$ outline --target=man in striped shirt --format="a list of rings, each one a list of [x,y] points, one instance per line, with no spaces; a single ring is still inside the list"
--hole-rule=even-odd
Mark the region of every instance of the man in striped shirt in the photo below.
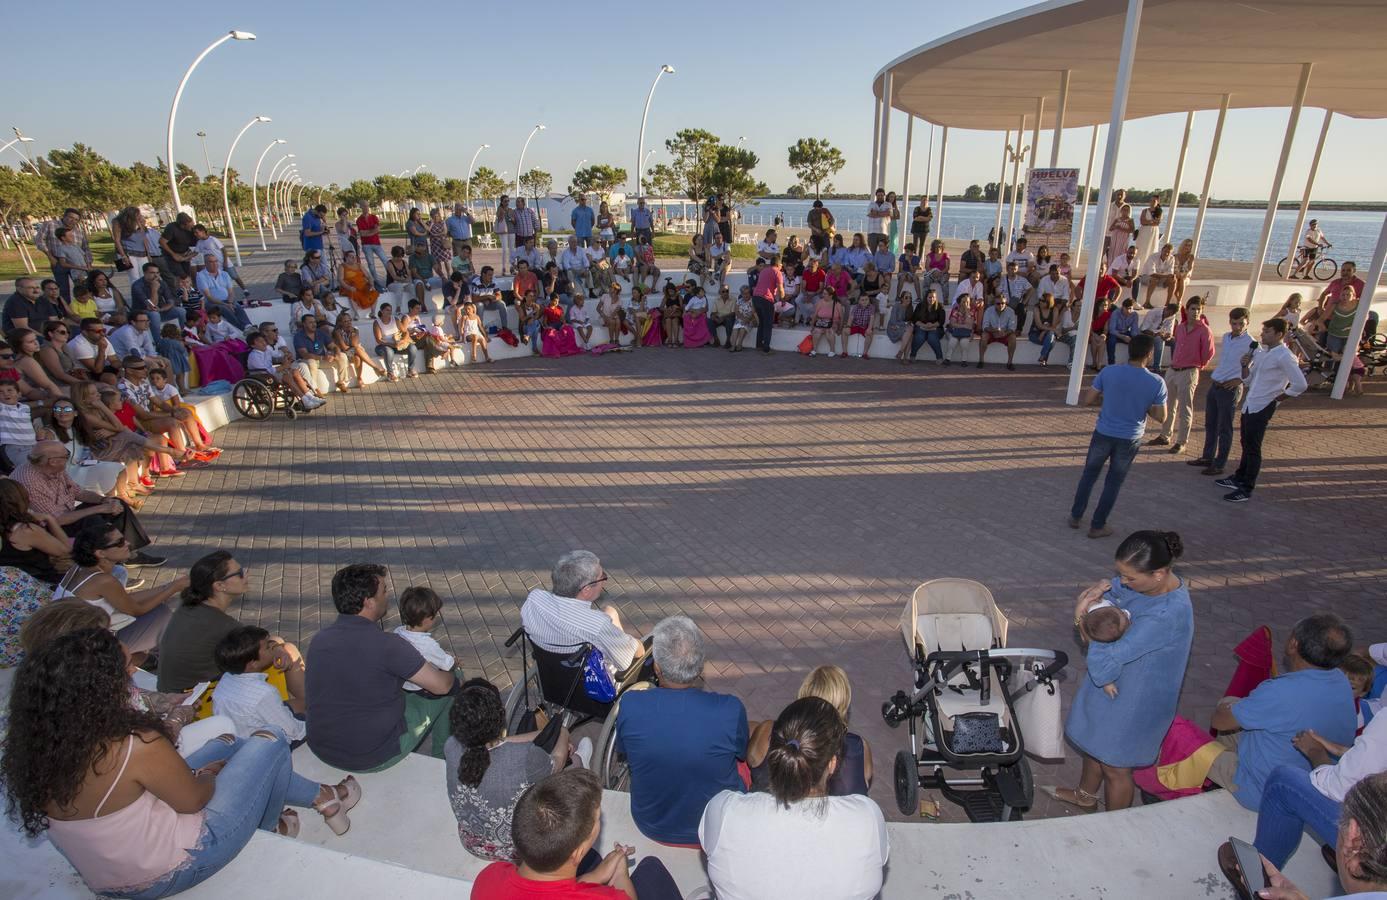
[[[645,647],[639,639],[625,632],[616,608],[598,604],[608,577],[596,555],[587,550],[575,550],[565,554],[556,562],[552,572],[552,592],[535,587],[527,597],[521,609],[522,625],[529,639],[540,648],[553,652],[571,651],[583,643],[590,643],[602,652],[609,666],[616,671],[623,671],[646,653]]]

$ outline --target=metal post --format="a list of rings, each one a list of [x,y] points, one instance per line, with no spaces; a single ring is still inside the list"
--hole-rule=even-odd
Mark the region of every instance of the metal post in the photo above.
[[[1244,305],[1250,308],[1261,279],[1285,173],[1313,67],[1313,63],[1304,63],[1301,68],[1301,74],[1289,116],[1282,147],[1273,181],[1264,221],[1247,288]]]
[[[226,227],[232,239],[236,263],[238,267],[242,264],[238,238],[232,220],[229,202],[229,183],[228,179],[231,159],[237,145],[246,132],[256,124],[271,121],[269,117],[261,116],[256,116],[243,127],[232,142],[228,151],[222,174],[222,182],[224,206],[224,210],[226,217]]]
[[[883,186],[887,178],[887,171],[889,144],[890,124],[892,108],[892,95],[894,79],[893,73],[889,72],[885,75],[880,136],[879,161],[877,167],[879,182],[874,187]]]
[[[1022,144],[1025,132],[1026,115],[1021,115],[1017,136],[1017,144],[1012,153],[1013,171],[1011,187],[1011,197],[1007,231],[1008,241],[1004,244],[999,240],[1003,257],[1008,253],[1014,239],[1014,234],[1018,193],[1020,161],[1025,154],[1025,150]]]
[[[1027,166],[1024,184],[1024,196],[1029,194],[1029,180],[1038,160],[1039,146],[1040,125],[1044,109],[1044,95],[1036,98],[1036,114],[1034,123],[1030,153]],[[1025,204],[1022,202],[1020,215],[1022,232],[1024,232]]]
[[[1052,138],[1050,162],[1050,168],[1058,168],[1058,162],[1067,103],[1067,98],[1071,73],[1069,69],[1065,69],[1061,73],[1054,128]]]
[[[1287,255],[1288,264],[1287,271],[1288,276],[1293,273],[1295,256],[1301,232],[1307,216],[1314,183],[1334,112],[1335,111],[1326,109],[1321,130],[1309,170],[1305,187],[1295,226],[1292,231],[1290,249]]]
[[[1165,228],[1166,242],[1170,242],[1174,232],[1175,216],[1179,206],[1179,198],[1191,131],[1195,116],[1195,111],[1188,111],[1187,118],[1177,162],[1172,193],[1172,197],[1168,212],[1163,222]]]
[[[940,166],[938,177],[938,195],[934,220],[937,236],[942,240],[943,233],[942,228],[944,204],[943,186],[947,159],[947,140],[950,126],[946,125],[942,128]]]
[[[1220,146],[1224,126],[1230,102],[1231,94],[1225,93],[1222,98],[1211,146],[1192,238],[1193,242],[1192,253],[1197,260],[1201,235],[1210,196],[1211,181]]]
[[[191,75],[204,58],[219,46],[229,40],[255,40],[255,35],[248,32],[233,30],[216,40],[199,54],[185,72],[175,93],[169,115],[166,133],[166,163],[175,216],[181,211],[181,199],[177,183],[173,141],[176,116],[182,94]]]
[[[993,232],[994,236],[999,237],[1001,228],[1002,214],[1006,192],[1006,167],[1008,159],[1010,140],[1010,131],[1006,130],[1004,134],[1004,146],[1002,156],[1001,168],[997,185],[997,201],[994,227]],[[1000,240],[997,244],[1000,248]]]
[[[636,194],[638,199],[642,194],[642,173],[644,154],[643,144],[646,125],[654,93],[660,79],[665,73],[674,74],[674,68],[666,64],[661,67],[654,80],[648,93],[642,117],[638,140],[638,147],[636,177]],[[517,179],[521,176],[518,170]]]
[[[902,198],[901,202],[908,222],[913,221],[909,199],[913,142],[913,115],[908,115],[905,148]],[[928,194],[928,179],[925,193]]]
[[[1143,8],[1143,0],[1128,0],[1123,38],[1114,86],[1109,126],[1103,163],[1097,212],[1100,217],[1110,204],[1124,121],[1140,22]],[[1103,228],[1097,227],[1089,237],[1090,243],[1081,308],[1077,322],[1066,400],[1069,405],[1078,404],[1086,364],[1087,342],[1091,327],[1102,255],[1102,244],[1105,236]]]
[[[1343,357],[1336,374],[1331,394],[1331,399],[1342,400],[1352,366],[1353,355],[1361,340],[1372,302],[1379,288],[1379,283],[1387,257],[1387,218],[1384,223],[1367,272],[1362,273],[1365,281],[1365,292],[1358,305],[1350,330]]]
[[[882,110],[881,100],[874,100],[874,113],[872,153],[870,160],[870,172],[868,188],[869,195],[874,191],[878,178],[878,172],[877,168],[879,159]]]
[[[259,203],[258,177],[261,166],[265,157],[272,148],[281,143],[285,143],[285,139],[275,139],[264,150],[257,161],[254,172],[251,185],[252,189],[254,210],[257,227],[263,252],[267,250],[261,218]]]
[[[1080,261],[1085,233],[1089,194],[1091,189],[1091,180],[1097,145],[1098,125],[1093,125],[1091,131],[1091,139],[1089,156],[1083,184],[1083,193],[1079,215],[1079,230],[1077,239],[1073,245],[1072,266],[1077,266]]]

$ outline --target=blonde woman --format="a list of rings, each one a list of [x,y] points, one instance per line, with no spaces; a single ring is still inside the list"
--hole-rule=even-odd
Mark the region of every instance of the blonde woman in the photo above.
[[[856,733],[849,731],[845,735],[842,751],[837,768],[830,777],[827,792],[829,796],[867,795],[873,778],[873,760],[869,744]],[[845,725],[849,724],[852,690],[845,671],[834,664],[816,668],[807,675],[801,684],[796,699],[816,697],[830,703],[838,713]],[[755,723],[748,744],[746,760],[752,771],[753,790],[764,789],[766,774],[766,759],[769,749],[773,722],[768,720]]]
[[[1174,256],[1174,292],[1173,299],[1182,305],[1184,292],[1192,276],[1195,262],[1194,251],[1194,244],[1192,238],[1186,238],[1180,243],[1179,248]]]

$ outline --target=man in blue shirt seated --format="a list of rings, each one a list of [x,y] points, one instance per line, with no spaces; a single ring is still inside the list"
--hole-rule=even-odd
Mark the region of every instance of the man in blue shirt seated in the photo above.
[[[1168,393],[1163,379],[1145,368],[1153,350],[1153,339],[1148,335],[1139,334],[1131,339],[1127,365],[1105,367],[1084,392],[1080,404],[1086,406],[1101,406],[1068,522],[1071,528],[1080,528],[1091,492],[1106,463],[1109,470],[1087,534],[1091,538],[1100,538],[1113,533],[1107,522],[1123,482],[1140,447],[1147,417],[1159,423],[1166,420]]]
[[[1227,750],[1216,757],[1207,777],[1232,792],[1240,804],[1253,811],[1259,810],[1265,781],[1276,766],[1287,765],[1309,773],[1311,761],[1294,746],[1294,738],[1308,729],[1327,741],[1346,746],[1353,745],[1357,724],[1353,690],[1345,674],[1338,668],[1352,651],[1352,632],[1338,615],[1321,612],[1298,621],[1285,645],[1284,674],[1261,683],[1247,698],[1224,697],[1217,705],[1211,723]]]
[[[744,706],[737,697],[707,691],[694,685],[701,678],[705,661],[704,638],[695,624],[686,616],[673,616],[658,623],[653,632],[653,658],[660,685],[655,689],[626,691],[621,697],[616,726],[617,750],[625,755],[630,767],[631,814],[640,831],[651,839],[668,844],[697,845],[699,820],[709,799],[725,789],[744,793],[747,785],[738,770],[738,762],[745,759],[749,728]]]

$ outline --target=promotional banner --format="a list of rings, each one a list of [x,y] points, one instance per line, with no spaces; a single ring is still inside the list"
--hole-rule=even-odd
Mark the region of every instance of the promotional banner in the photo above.
[[[1038,168],[1031,171],[1025,197],[1026,203],[1024,223],[1024,234],[1032,253],[1044,244],[1056,260],[1062,252],[1071,252],[1077,197],[1078,168]]]

